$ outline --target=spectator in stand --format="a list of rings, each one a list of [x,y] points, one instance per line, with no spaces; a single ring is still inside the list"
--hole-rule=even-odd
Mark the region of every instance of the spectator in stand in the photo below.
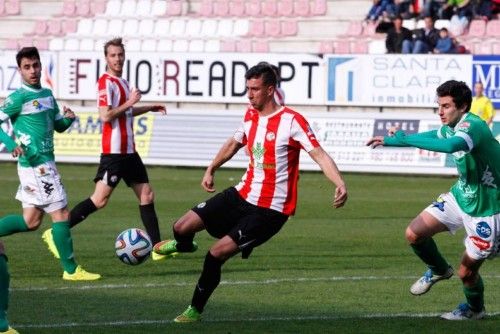
[[[373,0],[373,4],[364,20],[378,22],[384,18],[384,17],[393,16],[395,12],[394,0]]]
[[[441,12],[443,7],[447,2],[447,0],[424,0],[424,4],[423,9],[420,16],[422,18],[428,16],[430,16],[434,18],[432,19],[437,19],[441,17]]]
[[[412,39],[412,34],[410,30],[402,26],[402,21],[403,21],[401,16],[396,16],[393,20],[393,28],[389,29],[386,38],[386,47],[388,53],[401,53],[402,51],[403,41]]]
[[[472,3],[472,10],[473,18],[476,19],[481,19],[486,21],[491,20],[493,15],[492,11],[493,7],[493,4],[491,0],[473,0]]]
[[[426,16],[424,19],[424,28],[416,29],[413,31],[412,40],[404,40],[402,47],[402,53],[425,54],[433,51],[439,38],[439,32],[434,26],[434,19],[430,16]]]
[[[470,111],[478,116],[486,122],[491,129],[494,116],[495,116],[495,111],[492,102],[488,97],[484,95],[484,88],[483,83],[478,81],[474,86],[474,91],[475,95],[472,100]]]
[[[413,4],[413,0],[394,0],[394,13],[395,15],[399,15],[404,19],[410,19],[414,16],[412,4]]]
[[[439,32],[439,37],[437,41],[436,45],[434,49],[434,53],[438,53],[447,54],[454,53],[456,52],[456,48],[454,40],[449,36],[449,33],[447,29],[448,28],[441,28]]]
[[[461,19],[466,18],[469,22],[472,17],[472,5],[470,0],[448,0],[443,6],[439,16],[440,19],[450,19],[455,15]]]

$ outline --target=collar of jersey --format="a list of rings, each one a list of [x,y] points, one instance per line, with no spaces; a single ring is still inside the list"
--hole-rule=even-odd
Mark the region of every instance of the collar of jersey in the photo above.
[[[24,82],[22,82],[22,87],[26,89],[27,90],[35,92],[39,92],[43,89],[40,85],[40,88],[38,88],[32,85],[30,85]]]

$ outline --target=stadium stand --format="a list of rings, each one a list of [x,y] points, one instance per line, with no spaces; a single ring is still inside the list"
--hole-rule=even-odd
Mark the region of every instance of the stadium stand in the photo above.
[[[96,42],[111,36],[123,36],[127,39],[138,40],[132,44],[139,51],[196,50],[200,52],[294,52],[375,53],[385,52],[380,43],[385,35],[376,32],[377,24],[362,21],[371,4],[370,0],[158,0],[6,0],[0,2],[0,46],[4,49],[16,49],[21,44],[38,44],[52,50],[90,50],[95,48]],[[471,47],[470,51],[478,50],[482,54],[495,51],[496,40],[500,35],[500,21],[495,19],[488,22],[481,20],[472,20],[468,30],[461,36],[456,36],[462,45]],[[419,28],[424,22],[417,17],[404,20],[404,26],[410,29]],[[450,27],[450,20],[436,20],[435,28]],[[475,39],[486,37],[482,46],[475,47]],[[414,8],[418,8],[419,1],[415,1]]]

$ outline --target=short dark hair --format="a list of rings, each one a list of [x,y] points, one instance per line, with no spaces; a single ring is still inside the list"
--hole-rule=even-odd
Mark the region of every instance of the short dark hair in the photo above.
[[[107,51],[109,46],[114,46],[121,47],[125,52],[125,48],[121,37],[117,37],[107,41],[104,45],[104,55],[107,56]]]
[[[23,47],[16,55],[16,60],[18,67],[20,67],[22,59],[23,58],[28,58],[30,59],[35,58],[39,60],[40,62],[40,56],[37,48],[35,47]]]
[[[256,65],[262,65],[262,64],[266,65],[271,66],[275,73],[277,82],[281,81],[280,71],[278,67],[278,66],[275,65],[264,61],[260,62]]]
[[[269,63],[265,62],[261,62],[248,70],[245,75],[245,79],[248,80],[255,78],[262,78],[265,85],[272,86],[277,86],[277,75],[273,67]]]
[[[470,109],[472,101],[472,93],[470,89],[464,81],[449,80],[440,85],[436,90],[438,98],[439,97],[451,96],[454,103],[457,108],[461,108],[465,106],[467,113]]]

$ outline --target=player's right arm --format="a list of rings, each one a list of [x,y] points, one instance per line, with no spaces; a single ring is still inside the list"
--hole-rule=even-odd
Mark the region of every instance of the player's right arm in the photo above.
[[[213,160],[207,168],[204,175],[202,180],[201,185],[207,192],[215,192],[214,181],[213,182],[215,171],[226,162],[232,158],[244,145],[232,137],[231,136],[224,144],[220,149]]]
[[[15,92],[6,98],[4,102],[0,107],[0,125],[11,117],[15,116],[20,113],[22,105],[22,100],[20,95]],[[4,132],[0,126],[0,141],[5,144],[8,151],[11,152],[14,157],[16,157],[23,154],[24,152],[21,146],[16,143],[8,134]]]
[[[113,108],[111,104],[112,88],[110,84],[105,80],[99,80],[98,85],[98,97],[99,115],[102,122],[110,122],[117,118],[121,116],[128,110],[133,107],[136,103],[140,101],[141,97],[140,91],[136,88],[132,89],[127,100],[122,104],[117,107]]]

